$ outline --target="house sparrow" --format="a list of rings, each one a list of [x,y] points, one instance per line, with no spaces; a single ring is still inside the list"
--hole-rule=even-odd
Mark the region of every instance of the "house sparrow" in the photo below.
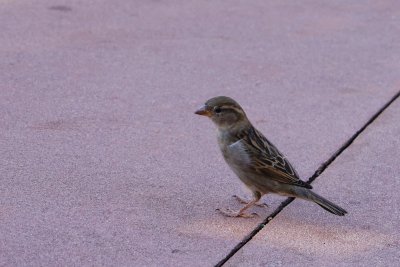
[[[245,206],[236,212],[229,209],[218,209],[223,214],[230,217],[253,217],[255,213],[251,214],[244,213],[246,210],[255,204],[264,195],[268,193],[275,193],[280,195],[299,198],[312,201],[319,205],[326,210],[336,215],[343,216],[347,211],[313,192],[311,185],[301,180],[295,170],[289,162],[270,141],[251,124],[241,106],[234,99],[224,96],[218,96],[208,100],[195,114],[207,116],[217,125],[218,143],[223,156],[228,165],[239,178],[253,193],[253,199],[247,202]]]

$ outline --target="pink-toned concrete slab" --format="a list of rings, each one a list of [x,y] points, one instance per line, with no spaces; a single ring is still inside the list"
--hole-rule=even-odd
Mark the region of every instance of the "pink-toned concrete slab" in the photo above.
[[[211,265],[217,262],[260,221],[224,218],[213,211],[218,207],[240,207],[230,196],[241,191],[241,185],[224,164],[217,149],[213,127],[209,121],[194,115],[193,111],[209,97],[224,94],[236,98],[243,106],[252,120],[291,160],[303,177],[308,176],[385,102],[397,91],[400,80],[398,3],[385,1],[321,3],[317,1],[286,2],[246,1],[71,1],[65,2],[0,0],[0,91],[0,265],[10,266],[169,265]],[[316,189],[339,190],[334,176],[328,176]],[[331,217],[313,205],[306,212]],[[337,202],[349,204],[336,194],[325,194]],[[272,211],[281,198],[268,198]],[[263,215],[269,211],[257,210]]]
[[[382,114],[374,124],[370,125],[348,150],[343,153],[315,182],[314,186],[321,194],[329,196],[348,210],[349,214],[343,218],[335,217],[321,212],[313,205],[297,199],[290,205],[264,229],[246,246],[230,260],[228,266],[365,266],[397,266],[400,259],[400,224],[399,220],[400,190],[399,176],[400,168],[399,162],[400,154],[400,126],[399,122],[400,110],[400,103],[398,100]]]

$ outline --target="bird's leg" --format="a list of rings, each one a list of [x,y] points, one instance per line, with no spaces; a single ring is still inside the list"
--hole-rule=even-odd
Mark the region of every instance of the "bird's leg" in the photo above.
[[[259,214],[255,213],[248,214],[243,212],[255,204],[257,200],[253,200],[248,203],[242,208],[238,211],[234,211],[230,209],[217,209],[219,212],[226,216],[231,217],[238,217],[251,218]]]
[[[233,195],[234,198],[237,199],[240,203],[244,204],[248,204],[251,200],[250,200],[246,198],[241,197],[237,195]],[[268,204],[267,204],[263,202],[256,202],[254,205],[261,207],[268,207]]]
[[[248,214],[244,213],[247,209],[253,206],[261,197],[261,195],[259,194],[254,194],[254,199],[249,202],[242,208],[238,211],[233,211],[229,209],[216,209],[224,215],[230,217],[239,217],[250,218],[255,216],[259,214],[255,213]]]

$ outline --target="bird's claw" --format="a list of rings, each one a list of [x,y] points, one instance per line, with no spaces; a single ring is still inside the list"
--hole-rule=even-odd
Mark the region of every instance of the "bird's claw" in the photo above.
[[[228,217],[239,217],[248,218],[252,218],[256,216],[260,216],[258,214],[254,212],[249,214],[247,213],[242,212],[238,211],[234,211],[230,209],[219,209],[219,208],[215,210],[219,211],[222,214]]]
[[[241,203],[244,204],[248,204],[250,201],[248,199],[241,197],[237,195],[233,195],[232,197],[233,197]],[[267,203],[263,202],[258,202],[253,205],[255,205],[261,207],[267,208],[269,207]]]

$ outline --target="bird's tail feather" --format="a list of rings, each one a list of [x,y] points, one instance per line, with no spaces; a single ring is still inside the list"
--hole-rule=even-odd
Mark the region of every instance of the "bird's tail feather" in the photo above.
[[[315,193],[310,190],[308,190],[309,195],[309,199],[313,201],[327,211],[339,216],[344,216],[347,212],[347,211],[335,204],[326,199],[319,195]]]
[[[301,187],[296,187],[296,190],[294,196],[307,200],[315,202],[317,204],[329,212],[339,216],[344,216],[347,212],[347,211],[335,204],[319,195],[315,193],[309,189]]]

